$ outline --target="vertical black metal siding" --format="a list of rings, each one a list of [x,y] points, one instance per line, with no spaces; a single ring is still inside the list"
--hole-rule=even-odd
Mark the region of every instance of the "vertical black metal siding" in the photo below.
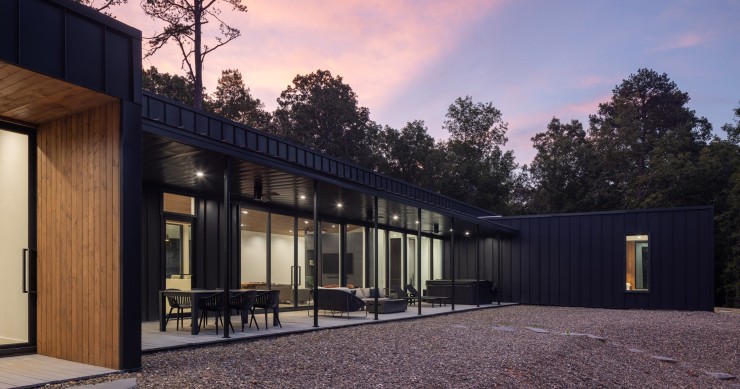
[[[87,7],[70,1],[52,0],[2,0],[0,4],[0,60],[120,98],[137,103],[141,103],[141,32]]]
[[[162,266],[161,262],[162,254],[161,230],[162,226],[161,209],[161,193],[145,188],[142,199],[142,226],[141,230],[142,238],[141,273],[141,295],[143,296],[141,304],[141,315],[143,321],[158,320],[158,291],[162,289]]]
[[[503,259],[502,296],[504,301],[516,301],[529,304],[619,308],[698,310],[713,310],[713,212],[710,207],[593,214],[582,214],[503,218],[497,222],[520,230],[519,235],[503,240]],[[625,292],[625,234],[649,233],[651,258],[650,277],[650,293]],[[487,280],[495,273],[497,262],[497,244],[495,240],[486,239],[482,253],[482,273]],[[465,260],[474,261],[474,257],[461,255],[459,259],[460,278],[471,277],[469,264],[461,264]],[[470,249],[461,248],[459,253],[467,253]],[[460,239],[460,246],[465,245],[467,241]]]

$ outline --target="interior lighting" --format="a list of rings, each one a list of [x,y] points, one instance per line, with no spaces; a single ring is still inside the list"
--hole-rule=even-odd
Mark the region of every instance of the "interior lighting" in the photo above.
[[[332,228],[336,228],[336,225],[331,225]]]
[[[415,220],[415,224],[419,224],[419,223],[418,219],[416,222]]]
[[[301,195],[298,197],[302,200],[305,200],[306,198],[306,196],[305,195]]]
[[[309,221],[308,220],[304,220],[304,224],[309,224]]]
[[[470,232],[469,231],[465,231],[465,235],[468,236],[470,235]]]
[[[398,218],[398,215],[394,215],[392,216],[393,220],[398,220],[399,216]]]
[[[245,224],[242,224],[239,226],[244,227],[245,227]]]
[[[241,210],[242,214],[248,214],[248,211],[246,210],[242,210],[242,212]]]
[[[338,202],[337,205],[338,208],[342,208],[343,206],[344,205],[340,202]]]
[[[196,173],[196,177],[200,178],[204,177],[204,173],[201,171],[197,171]]]

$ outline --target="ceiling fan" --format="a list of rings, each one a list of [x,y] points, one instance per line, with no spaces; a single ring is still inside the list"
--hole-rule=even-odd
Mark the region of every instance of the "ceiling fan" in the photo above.
[[[261,178],[256,178],[254,181],[254,185],[253,200],[258,201],[264,202],[271,201],[271,196],[279,196],[280,194],[276,192],[271,192],[263,193],[263,187]]]

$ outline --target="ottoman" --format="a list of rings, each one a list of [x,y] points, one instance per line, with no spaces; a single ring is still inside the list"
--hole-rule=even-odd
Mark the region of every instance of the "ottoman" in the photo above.
[[[407,310],[407,301],[404,299],[385,299],[377,301],[379,307],[378,312],[379,314],[403,312]],[[376,308],[374,300],[370,300],[365,302],[369,313],[375,313]]]

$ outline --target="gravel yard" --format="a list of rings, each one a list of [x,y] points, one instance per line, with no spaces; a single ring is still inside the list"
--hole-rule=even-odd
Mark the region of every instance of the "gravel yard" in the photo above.
[[[224,387],[306,388],[491,387],[740,387],[740,312],[711,313],[703,312],[635,311],[528,306],[514,306],[399,322],[342,328],[263,340],[144,355],[142,371],[110,376],[100,379],[54,386],[64,387],[136,376],[139,388],[217,388]],[[731,380],[722,380],[709,376],[706,371],[730,374],[739,377]],[[655,356],[671,358],[676,362],[657,360]]]

